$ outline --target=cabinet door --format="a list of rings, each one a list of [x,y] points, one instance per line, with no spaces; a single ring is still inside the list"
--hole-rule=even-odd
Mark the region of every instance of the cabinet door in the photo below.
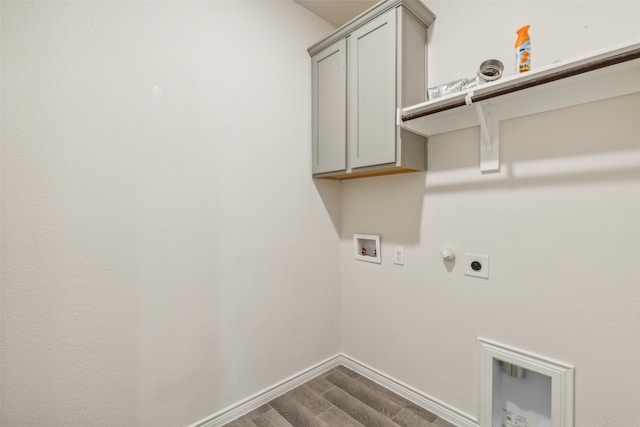
[[[346,44],[346,40],[342,39],[315,55],[312,59],[312,155],[313,162],[312,169],[313,174],[346,170],[346,164]]]
[[[350,167],[354,168],[395,162],[396,158],[395,124],[396,116],[396,18],[395,8],[357,29],[350,35],[348,43],[349,61],[349,151]]]

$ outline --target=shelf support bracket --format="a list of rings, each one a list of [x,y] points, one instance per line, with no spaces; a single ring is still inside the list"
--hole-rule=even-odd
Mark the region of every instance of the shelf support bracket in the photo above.
[[[478,119],[480,127],[480,171],[483,173],[496,172],[500,171],[499,152],[498,123],[493,114],[492,110],[488,104],[484,102],[473,102],[473,92],[470,92],[465,98],[465,104],[474,106]]]

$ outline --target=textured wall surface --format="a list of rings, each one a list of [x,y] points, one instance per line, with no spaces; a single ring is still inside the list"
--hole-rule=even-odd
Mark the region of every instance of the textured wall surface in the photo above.
[[[640,158],[640,95],[637,94],[502,122],[500,128],[502,172],[484,175],[479,172],[479,129],[472,128],[432,137],[428,141],[429,169],[428,173],[344,182],[342,190],[342,346],[345,353],[475,418],[478,411],[478,336],[575,365],[576,426],[634,426],[639,416],[640,372],[635,368],[617,370],[616,366],[636,367],[640,351]],[[621,23],[637,14],[640,3],[570,2],[576,13],[564,15],[560,23],[550,10],[557,2],[497,2],[426,2],[437,15],[430,45],[430,65],[446,81],[460,57],[442,53],[469,42],[469,32],[455,34],[447,22],[470,22],[482,13],[474,48],[479,57],[462,64],[472,69],[480,59],[493,57],[493,52],[479,43],[486,32],[490,38],[516,3],[522,8],[521,18],[508,24],[514,30],[523,24],[548,21],[545,27],[532,25],[534,67],[539,56],[559,59],[589,52],[575,34],[567,33],[566,28],[587,27],[606,44],[627,42],[630,29]],[[352,233],[380,234],[382,239],[382,265],[353,261]],[[462,262],[464,252],[490,255],[490,279],[465,277]],[[439,251],[450,245],[459,255],[454,265],[444,264]],[[405,266],[392,265],[392,246],[404,245]],[[533,35],[545,32],[543,40],[558,39],[558,45],[537,42]],[[567,36],[575,43],[573,55],[565,44]],[[547,50],[538,56],[543,44]]]
[[[310,77],[307,47],[330,32],[330,26],[291,2],[2,2],[2,189],[2,341],[1,422],[2,426],[51,425],[177,426],[194,423],[340,351],[474,417],[478,408],[478,335],[576,365],[576,426],[634,426],[639,416],[640,372],[616,368],[636,365],[639,356],[640,256],[640,96],[634,95],[501,123],[502,172],[483,176],[478,171],[478,129],[469,129],[429,138],[429,172],[336,183],[310,179]],[[515,28],[531,23],[534,68],[637,37],[639,2],[446,2],[425,2],[437,15],[429,46],[430,85],[474,74],[481,60],[499,57],[510,71]],[[489,280],[464,277],[461,264],[443,265],[440,248],[490,255]],[[351,235],[356,232],[382,235],[382,265],[353,261]],[[390,264],[392,245],[405,246],[405,266]]]
[[[430,30],[429,55],[429,85],[433,86],[462,78],[475,76],[480,64],[486,59],[498,59],[504,63],[504,76],[512,76],[515,70],[515,58],[514,47],[517,29],[525,25],[532,25],[529,31],[532,47],[531,57],[533,69],[613,46],[626,41],[640,39],[640,31],[637,26],[635,17],[640,13],[640,1],[573,0],[557,1],[488,1],[478,0],[434,1],[424,0],[425,4],[436,14],[436,20]]]
[[[336,204],[339,186],[313,182],[310,176],[310,72],[306,47],[329,32],[332,27],[292,2],[2,2],[2,426],[175,426],[192,424],[338,352],[338,241]]]

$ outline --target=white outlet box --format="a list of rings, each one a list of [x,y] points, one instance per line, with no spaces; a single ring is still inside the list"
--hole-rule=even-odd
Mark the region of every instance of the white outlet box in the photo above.
[[[469,254],[465,254],[465,262],[464,267],[465,271],[465,275],[475,277],[489,279],[489,259],[488,255]]]
[[[357,260],[381,264],[380,237],[379,235],[355,234],[353,235],[354,249],[354,258]]]
[[[393,264],[400,265],[404,265],[404,250],[403,246],[394,246],[393,249]]]

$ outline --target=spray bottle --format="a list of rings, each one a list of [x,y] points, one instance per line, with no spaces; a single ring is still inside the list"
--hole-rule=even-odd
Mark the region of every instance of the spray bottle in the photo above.
[[[516,69],[516,74],[530,71],[531,67],[531,44],[528,32],[530,25],[525,25],[516,31],[518,36],[515,45]]]

